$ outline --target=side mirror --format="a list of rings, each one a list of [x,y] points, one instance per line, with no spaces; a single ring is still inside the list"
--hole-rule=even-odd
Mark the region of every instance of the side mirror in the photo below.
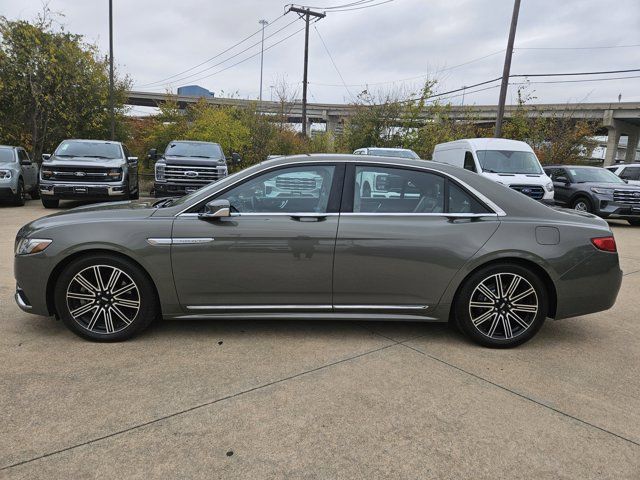
[[[129,156],[128,158],[127,156],[127,161],[132,164],[136,164],[138,161],[138,157],[133,156]]]
[[[555,182],[560,183],[568,184],[570,183],[567,177],[563,176],[560,176],[556,178]]]
[[[231,217],[230,202],[225,199],[217,199],[208,202],[205,206],[204,212],[199,213],[198,217],[202,219],[214,219],[227,217]]]
[[[242,162],[242,158],[241,157],[238,153],[234,152],[231,155],[232,163],[236,165],[240,164]]]
[[[25,159],[20,162],[20,164],[24,166],[28,166],[32,164],[32,163],[29,159]]]
[[[42,154],[42,160],[45,161],[50,159],[51,155],[52,154]]]
[[[150,148],[148,152],[148,158],[154,160],[156,160],[158,156],[157,153],[157,149],[153,148]]]

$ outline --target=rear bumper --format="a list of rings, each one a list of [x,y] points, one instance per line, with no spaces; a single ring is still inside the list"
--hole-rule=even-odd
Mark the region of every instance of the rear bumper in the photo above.
[[[559,319],[589,314],[607,310],[614,305],[622,282],[622,272],[619,266],[618,255],[613,253],[594,251],[594,254],[587,258],[562,276],[557,283],[557,306],[555,318]]]

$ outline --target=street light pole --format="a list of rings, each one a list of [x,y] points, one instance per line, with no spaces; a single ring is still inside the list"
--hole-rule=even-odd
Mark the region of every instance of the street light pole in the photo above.
[[[115,140],[115,122],[114,99],[114,78],[113,55],[113,15],[112,0],[109,0],[109,98],[110,120],[110,130],[111,140]]]
[[[515,36],[519,12],[520,6],[520,0],[515,0],[514,5],[506,53],[501,84],[497,116],[495,130],[495,137],[500,138],[502,135],[502,126],[504,115],[506,97],[510,74],[510,70]]]
[[[263,64],[264,42],[264,30],[269,21],[262,19],[258,21],[262,26],[262,39],[261,44],[260,77],[260,81],[259,98],[260,106],[262,105],[262,101],[263,79]]]

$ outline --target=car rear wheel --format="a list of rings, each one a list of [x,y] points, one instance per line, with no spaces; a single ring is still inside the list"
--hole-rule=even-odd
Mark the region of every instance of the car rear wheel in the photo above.
[[[44,207],[45,208],[58,208],[59,204],[59,199],[55,199],[47,198],[42,197],[41,200]]]
[[[474,273],[466,280],[457,297],[455,305],[455,316],[460,329],[475,342],[487,347],[502,348],[514,347],[531,339],[541,327],[547,315],[548,307],[548,295],[544,284],[537,275],[522,266],[505,263],[489,266]]]
[[[640,226],[640,219],[629,219],[628,221],[630,225],[635,226]]]
[[[158,305],[156,295],[151,281],[142,269],[132,262],[116,256],[106,255],[81,257],[71,262],[64,270],[57,281],[54,294],[56,311],[67,327],[76,334],[86,339],[105,342],[126,340],[146,328],[158,314]]]
[[[593,208],[591,203],[590,200],[585,197],[579,197],[573,201],[572,204],[572,208],[578,211],[581,211],[591,213],[593,212]]]

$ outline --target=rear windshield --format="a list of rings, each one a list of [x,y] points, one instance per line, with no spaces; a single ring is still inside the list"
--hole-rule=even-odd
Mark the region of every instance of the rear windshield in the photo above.
[[[223,157],[223,153],[221,148],[218,144],[208,143],[172,142],[167,147],[165,151],[165,156],[184,157],[196,157],[222,159]]]
[[[7,148],[0,148],[0,162],[13,162],[14,158],[13,149]]]
[[[625,183],[621,178],[609,171],[602,168],[595,167],[591,168],[568,168],[572,178],[575,183]]]
[[[386,149],[379,148],[372,148],[368,150],[370,155],[376,155],[390,157],[395,157],[413,159],[419,159],[419,157],[416,153],[411,150]]]
[[[66,141],[63,141],[55,151],[55,156],[62,157],[85,157],[94,158],[115,159],[122,158],[121,148],[118,144],[102,142],[100,141],[91,142],[87,141],[77,141],[70,140]]]
[[[479,150],[476,153],[483,172],[496,173],[523,174],[541,174],[543,173],[538,160],[534,153],[525,151],[491,150]]]

